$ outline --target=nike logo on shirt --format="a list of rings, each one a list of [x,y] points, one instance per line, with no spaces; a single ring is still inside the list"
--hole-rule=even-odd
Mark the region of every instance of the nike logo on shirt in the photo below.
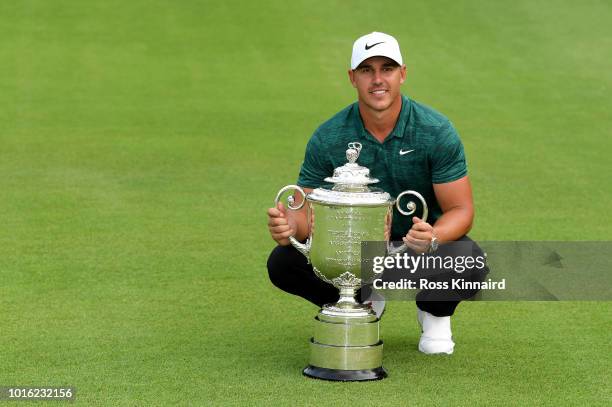
[[[415,151],[414,149],[403,151],[405,150],[400,149],[399,154],[400,155],[404,155],[409,153]]]

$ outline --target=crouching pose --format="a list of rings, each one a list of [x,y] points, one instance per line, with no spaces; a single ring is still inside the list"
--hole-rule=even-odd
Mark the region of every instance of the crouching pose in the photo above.
[[[323,179],[333,174],[333,169],[346,163],[346,146],[351,142],[359,142],[364,146],[359,159],[359,164],[370,169],[372,175],[381,181],[376,185],[394,197],[406,189],[416,190],[428,202],[430,215],[428,223],[417,217],[394,216],[390,232],[391,241],[402,241],[415,253],[432,252],[442,243],[470,239],[465,235],[470,231],[474,215],[473,203],[463,146],[455,129],[447,118],[433,109],[415,101],[399,92],[406,77],[406,68],[396,39],[384,33],[374,32],[358,38],[354,43],[348,76],[357,93],[357,101],[337,113],[315,131],[308,143],[297,183],[307,193],[326,184]],[[268,225],[272,238],[279,244],[271,253],[267,264],[271,282],[280,289],[303,298],[319,306],[338,301],[338,289],[318,279],[304,257],[289,242],[290,235],[304,241],[309,233],[305,204],[301,211],[288,211],[280,202],[277,207],[268,209]],[[475,290],[423,290],[417,296],[417,318],[423,329],[418,349],[425,354],[454,353],[454,344],[451,329],[451,317],[460,301],[475,294]],[[378,315],[382,314],[385,304],[383,300],[371,299],[369,302]],[[297,203],[302,196],[295,196]]]

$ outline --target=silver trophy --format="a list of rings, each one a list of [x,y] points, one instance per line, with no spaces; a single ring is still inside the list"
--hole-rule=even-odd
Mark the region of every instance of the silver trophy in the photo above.
[[[402,215],[410,216],[416,212],[416,204],[412,201],[407,203],[406,211],[400,207],[400,199],[407,195],[415,195],[423,206],[422,220],[426,221],[428,209],[424,198],[416,191],[403,191],[395,200],[387,192],[368,186],[379,181],[370,177],[370,170],[356,163],[362,146],[359,142],[351,142],[346,152],[348,163],[335,169],[332,177],[325,178],[326,182],[333,184],[331,188],[317,188],[307,195],[298,185],[287,185],[278,192],[275,201],[276,205],[287,191],[298,191],[304,199],[296,206],[293,196],[289,196],[287,205],[290,210],[299,210],[307,203],[307,219],[312,220],[309,236],[304,244],[290,236],[291,244],[307,258],[318,278],[337,287],[340,293],[339,302],[324,305],[315,319],[315,333],[310,343],[311,353],[309,365],[302,371],[305,375],[321,379],[347,381],[375,380],[386,377],[386,372],[382,366],[382,353],[383,343],[379,336],[379,319],[370,307],[359,303],[355,298],[356,291],[361,287],[361,243],[365,241],[385,241],[385,224],[390,228],[393,204]],[[387,245],[387,252],[379,255],[400,253],[406,250],[406,245],[395,248]]]

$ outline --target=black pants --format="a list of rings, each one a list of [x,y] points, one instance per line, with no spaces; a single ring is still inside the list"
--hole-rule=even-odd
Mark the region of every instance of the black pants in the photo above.
[[[339,298],[339,292],[335,287],[319,279],[314,273],[311,265],[307,263],[306,258],[293,247],[294,246],[277,246],[270,254],[267,265],[270,280],[277,287],[284,291],[301,297],[320,307],[327,303],[336,302]],[[417,294],[416,301],[418,308],[437,316],[449,316],[453,314],[459,302],[475,295],[478,290],[422,290]],[[476,271],[466,270],[464,276],[473,281],[478,280],[482,281],[489,269]],[[482,256],[482,250],[469,237],[465,236],[458,241],[473,242],[473,256]],[[440,246],[440,251],[444,251],[444,246]],[[368,297],[364,292],[362,297]]]

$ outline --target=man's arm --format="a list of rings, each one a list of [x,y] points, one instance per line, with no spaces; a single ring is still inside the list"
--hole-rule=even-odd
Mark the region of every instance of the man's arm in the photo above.
[[[290,244],[289,237],[294,236],[297,240],[302,241],[308,237],[309,233],[309,222],[307,222],[307,203],[298,211],[289,210],[279,201],[278,207],[267,209],[268,219],[268,225],[271,236],[279,245],[285,246]],[[302,201],[302,195],[297,192],[293,195],[295,200],[293,206],[298,206]],[[302,188],[306,194],[312,192],[313,188]]]
[[[434,192],[443,214],[436,222],[433,226],[423,221],[417,217],[413,218],[413,226],[404,239],[407,245],[414,249],[422,252],[428,248],[432,238],[435,235],[439,242],[455,241],[470,231],[474,216],[474,210],[471,186],[468,177],[466,176],[455,181],[441,184],[433,184]]]
[[[434,234],[440,242],[454,241],[468,233],[471,229],[474,216],[474,209],[471,185],[467,176],[455,181],[443,184],[433,184],[434,192],[443,214],[437,221],[433,227]]]

